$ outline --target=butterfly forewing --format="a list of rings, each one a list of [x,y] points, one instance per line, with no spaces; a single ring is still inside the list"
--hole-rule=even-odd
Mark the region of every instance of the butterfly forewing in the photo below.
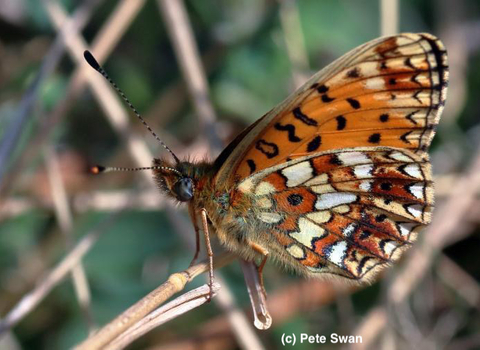
[[[447,80],[447,67],[445,50],[441,42],[429,34],[402,34],[397,36],[377,39],[350,52],[315,75],[301,88],[280,105],[268,113],[240,142],[227,160],[217,176],[219,182],[233,177],[238,180],[277,164],[313,153],[333,149],[372,146],[386,146],[408,149],[423,155],[429,146],[445,99]]]
[[[396,259],[403,250],[414,240],[419,229],[430,221],[430,215],[433,199],[430,166],[423,158],[410,151],[381,147],[347,149],[323,152],[283,163],[252,175],[241,182],[236,190],[249,197],[260,225],[270,227],[272,233],[284,248],[299,271],[309,274],[326,273],[335,274],[358,280],[364,279],[370,273]]]

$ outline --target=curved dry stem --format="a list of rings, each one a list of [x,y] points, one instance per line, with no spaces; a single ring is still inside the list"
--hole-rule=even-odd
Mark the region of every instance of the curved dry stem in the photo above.
[[[205,260],[183,271],[175,273],[169,276],[167,281],[136,303],[82,343],[77,346],[76,349],[97,349],[112,345],[112,342],[127,331],[138,322],[151,313],[172,296],[184,289],[187,284],[200,274],[208,271],[208,260]],[[217,256],[215,260],[215,268],[224,266],[232,261],[237,257],[230,253],[224,253]],[[189,310],[177,309],[170,319]],[[136,338],[128,338],[133,341]],[[202,303],[194,307],[204,304]]]

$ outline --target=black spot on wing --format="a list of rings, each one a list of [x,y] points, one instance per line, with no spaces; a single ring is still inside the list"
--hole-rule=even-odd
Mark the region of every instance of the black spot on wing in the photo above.
[[[274,126],[274,128],[280,131],[286,131],[288,134],[288,140],[291,142],[300,142],[302,139],[295,135],[295,126],[291,124],[281,125],[283,124],[277,123]]]
[[[404,64],[408,67],[414,69],[416,69],[414,65],[412,64],[411,59],[412,58],[408,57],[404,60]]]
[[[313,152],[317,150],[320,147],[321,143],[321,136],[318,135],[308,143],[307,148],[307,152]]]
[[[340,115],[336,117],[337,125],[337,130],[341,130],[345,129],[346,125],[346,119],[345,117]]]
[[[380,188],[384,191],[390,191],[392,188],[392,184],[389,182],[383,182],[380,184]]]
[[[387,122],[389,118],[389,115],[386,113],[382,114],[379,117],[380,121],[383,122]]]
[[[327,103],[334,101],[335,99],[330,97],[326,94],[322,94],[321,97],[322,102]]]
[[[294,194],[289,195],[287,198],[287,200],[291,206],[296,206],[302,203],[303,199],[303,197],[299,194],[294,193]]]
[[[261,139],[256,142],[256,149],[257,149],[270,159],[273,158],[279,154],[279,150],[277,145],[275,143],[271,143]]]
[[[407,139],[408,135],[412,133],[414,131],[409,131],[405,133],[400,136],[400,138],[403,142],[407,144],[411,144],[411,142]]]
[[[417,122],[413,117],[418,111],[419,113],[419,110],[415,110],[417,111],[414,111],[405,116],[406,119],[410,120],[413,124],[417,124]]]
[[[351,107],[355,109],[359,109],[361,106],[358,100],[351,98],[347,98],[347,102],[351,105]]]
[[[324,85],[318,86],[318,85],[317,83],[318,88],[317,86],[317,91],[321,94],[326,93],[329,89],[328,87]]]
[[[379,143],[381,139],[381,135],[378,133],[374,133],[369,136],[368,141],[370,143],[378,144]]]
[[[310,118],[306,115],[301,112],[300,107],[297,107],[292,111],[295,118],[301,121],[305,124],[311,126],[317,126],[318,124],[316,120]]]
[[[252,159],[248,159],[247,162],[248,167],[249,165],[250,170],[250,174],[254,173],[256,169],[256,165],[254,161]]]
[[[360,77],[360,72],[358,68],[359,67],[356,67],[352,69],[347,72],[347,77],[350,78],[356,78]]]

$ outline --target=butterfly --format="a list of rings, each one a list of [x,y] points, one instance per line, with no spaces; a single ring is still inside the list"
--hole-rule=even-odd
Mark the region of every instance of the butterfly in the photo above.
[[[211,266],[210,277],[213,281],[213,260],[209,237],[214,234],[224,247],[247,260],[257,261],[260,279],[266,262],[270,259],[299,274],[314,277],[333,275],[360,282],[371,280],[377,272],[397,259],[415,240],[420,230],[430,222],[434,201],[433,183],[428,150],[445,103],[448,78],[447,54],[443,45],[434,35],[405,33],[376,39],[354,49],[311,77],[303,86],[236,137],[213,162],[193,163],[181,160],[161,141],[174,159],[154,159],[152,167],[154,179],[162,191],[177,201],[186,203],[197,235],[197,258],[199,249],[198,236],[204,234]],[[91,66],[109,79],[90,53],[84,55]],[[122,169],[95,167],[96,172]],[[142,122],[155,134],[134,110]]]

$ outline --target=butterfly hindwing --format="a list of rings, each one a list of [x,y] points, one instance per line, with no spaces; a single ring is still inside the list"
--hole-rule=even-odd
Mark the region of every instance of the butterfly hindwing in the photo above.
[[[430,214],[433,203],[433,197],[430,164],[412,151],[383,147],[333,150],[299,158],[270,168],[247,177],[235,189],[249,198],[260,226],[270,227],[272,235],[282,244],[285,250],[298,264],[298,270],[308,274],[329,273],[343,276],[360,281],[372,272],[394,260],[413,242],[419,229],[430,222]]]

